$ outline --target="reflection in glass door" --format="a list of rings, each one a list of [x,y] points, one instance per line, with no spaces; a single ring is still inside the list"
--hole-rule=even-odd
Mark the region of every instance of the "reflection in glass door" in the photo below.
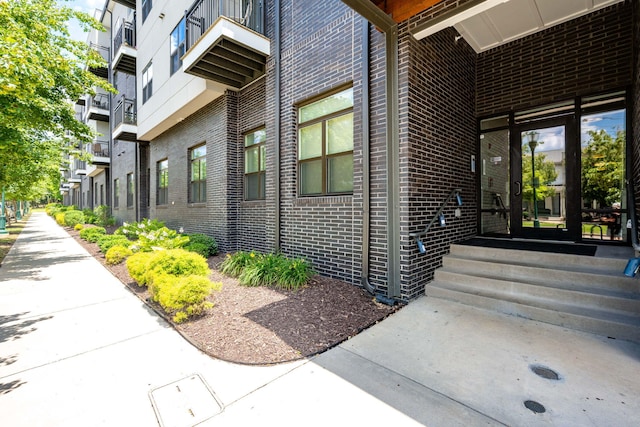
[[[511,217],[510,206],[510,150],[509,129],[487,131],[480,135],[480,154],[481,216],[481,231],[482,235],[505,236],[510,234],[510,221]]]
[[[520,132],[521,150],[521,178],[519,192],[522,200],[521,225],[523,229],[540,229],[567,230],[566,220],[567,216],[566,201],[566,183],[565,179],[566,153],[565,148],[566,142],[565,125],[532,129]]]
[[[628,238],[627,222],[628,218],[626,189],[625,185],[626,143],[626,133],[625,129],[626,117],[624,109],[606,111],[582,116],[581,123],[581,186],[582,208],[581,212],[582,228],[582,238],[586,240],[627,242]]]

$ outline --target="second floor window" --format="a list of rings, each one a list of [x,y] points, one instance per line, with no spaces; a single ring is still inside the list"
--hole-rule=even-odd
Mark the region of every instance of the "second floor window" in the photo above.
[[[178,25],[171,34],[170,43],[170,74],[172,75],[182,66],[182,62],[180,58],[184,55],[185,51],[185,21],[183,18]]]
[[[142,0],[142,18],[143,22],[145,21],[152,8],[152,0]]]
[[[127,177],[127,207],[130,208],[134,206],[135,183],[133,173],[128,173],[126,179]]]
[[[153,76],[152,63],[150,62],[145,68],[142,73],[142,85],[143,99],[143,103],[147,101],[151,97],[152,93],[152,84]]]
[[[190,177],[189,200],[190,203],[201,203],[206,202],[206,146],[205,144],[193,148],[189,151],[190,167]]]
[[[349,88],[299,108],[298,157],[298,187],[300,196],[308,196],[338,194],[352,194],[353,188],[353,89]]]
[[[168,159],[157,162],[157,192],[156,205],[164,205],[168,204]]]
[[[244,187],[245,200],[254,200],[265,199],[265,147],[266,133],[265,129],[260,129],[245,135],[244,141],[245,165],[244,163],[245,171]]]

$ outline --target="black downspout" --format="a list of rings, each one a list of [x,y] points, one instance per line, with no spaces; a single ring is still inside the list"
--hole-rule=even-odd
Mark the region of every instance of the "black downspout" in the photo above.
[[[370,28],[369,23],[366,19],[362,19],[362,139],[362,172],[363,176],[362,181],[362,201],[363,205],[362,232],[362,274],[361,281],[362,285],[366,291],[373,295],[375,294],[375,288],[369,283],[369,260],[370,238],[370,98],[370,51],[369,32]]]
[[[274,120],[275,124],[274,135],[274,151],[275,156],[274,163],[275,192],[274,199],[275,197],[274,242],[275,252],[280,252],[280,247],[281,221],[280,202],[281,193],[280,170],[281,120],[281,74],[280,65],[281,55],[280,51],[281,45],[281,38],[280,17],[281,9],[280,0],[275,0],[274,5],[274,77],[275,83],[274,94]]]

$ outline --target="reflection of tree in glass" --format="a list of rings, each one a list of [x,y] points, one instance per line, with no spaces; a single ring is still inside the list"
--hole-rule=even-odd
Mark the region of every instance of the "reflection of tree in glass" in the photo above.
[[[582,150],[582,169],[581,174],[582,194],[585,201],[596,201],[600,207],[611,207],[613,203],[620,202],[624,175],[624,162],[623,151],[626,132],[618,129],[615,139],[604,130],[595,131],[588,131],[590,139]]]
[[[546,160],[546,154],[535,152],[535,177],[538,184],[536,187],[536,199],[540,201],[555,194],[555,189],[550,186],[557,178],[558,174],[556,170],[554,162]],[[523,144],[522,149],[523,150],[522,157],[522,186],[523,200],[533,201],[533,188],[532,175],[531,152],[530,148],[527,144]]]

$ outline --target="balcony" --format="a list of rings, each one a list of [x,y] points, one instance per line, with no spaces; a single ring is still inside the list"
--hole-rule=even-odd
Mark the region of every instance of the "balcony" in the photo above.
[[[95,43],[89,43],[89,48],[94,50],[105,60],[105,64],[108,64],[109,58],[109,48],[104,46],[99,45]],[[96,67],[88,67],[88,70],[97,76],[106,79],[108,78],[108,69],[106,65],[102,66]]]
[[[87,150],[93,157],[91,161],[87,164],[86,175],[90,177],[94,177],[98,175],[110,166],[109,147],[109,141],[96,139],[93,143],[87,145]]]
[[[134,0],[112,0],[116,3],[118,3],[127,7],[134,10],[136,9],[136,1]]]
[[[109,121],[110,114],[109,105],[109,95],[99,93],[94,96],[89,98],[89,107],[87,112],[87,116],[89,120],[93,120],[107,122]]]
[[[197,0],[185,14],[186,52],[182,58],[184,72],[220,83],[230,88],[242,88],[264,74],[266,59],[270,53],[270,40],[262,35],[264,23],[264,7],[263,0]]]
[[[113,139],[136,142],[137,140],[137,122],[136,99],[129,99],[122,96],[116,101],[116,104],[114,110],[114,122]]]
[[[118,29],[115,34],[113,43],[115,53],[113,61],[113,70],[135,75],[136,73],[136,60],[137,56],[136,41],[136,23],[123,20],[121,20]]]

